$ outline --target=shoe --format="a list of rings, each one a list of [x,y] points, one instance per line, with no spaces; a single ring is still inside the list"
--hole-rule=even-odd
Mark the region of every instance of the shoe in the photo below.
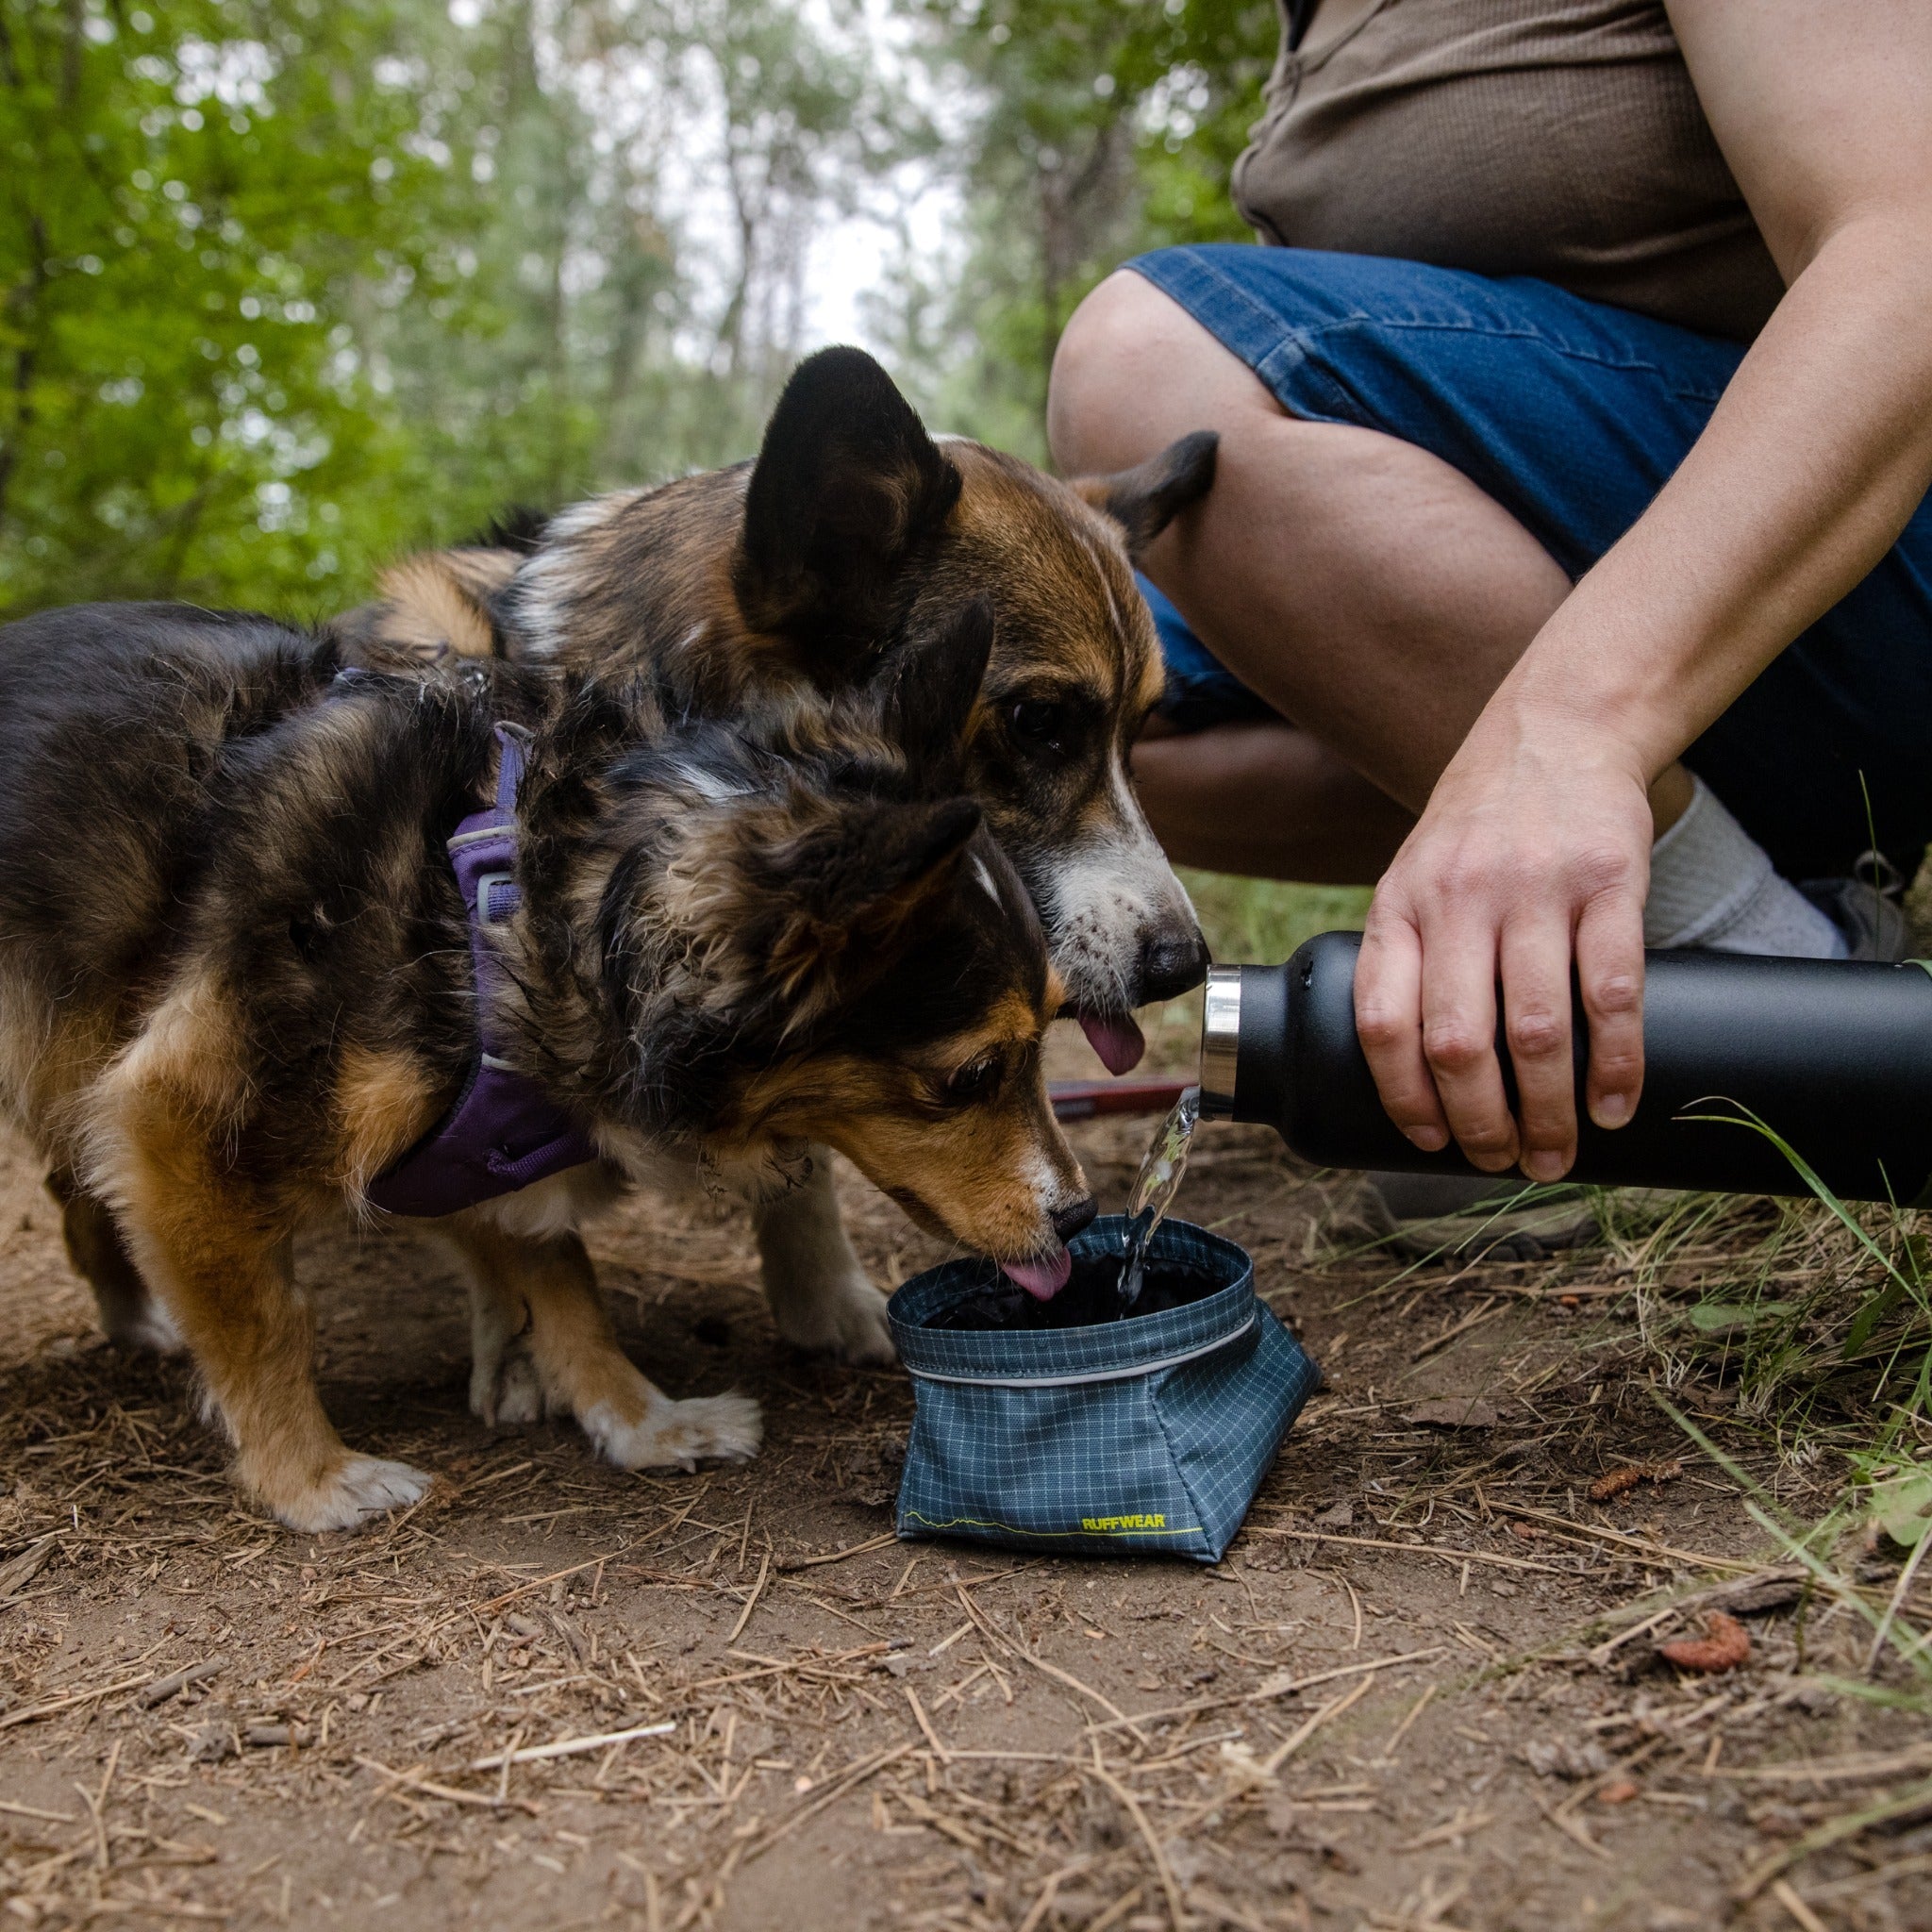
[[[1851,959],[1896,962],[1910,957],[1909,931],[1901,902],[1905,882],[1895,867],[1880,854],[1868,851],[1857,860],[1851,877],[1805,881],[1798,890],[1826,915],[1843,935]]]
[[[1377,1172],[1365,1175],[1364,1206],[1369,1221],[1389,1247],[1409,1258],[1462,1264],[1487,1258],[1531,1261],[1595,1241],[1602,1232],[1580,1187],[1539,1185],[1515,1175],[1494,1179],[1446,1174]]]

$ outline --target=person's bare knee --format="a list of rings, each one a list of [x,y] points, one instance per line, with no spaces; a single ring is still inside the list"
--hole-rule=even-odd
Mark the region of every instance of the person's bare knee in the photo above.
[[[1204,428],[1223,429],[1243,411],[1260,410],[1280,416],[1279,406],[1252,372],[1180,306],[1137,273],[1122,269],[1093,290],[1072,316],[1059,341],[1050,378],[1047,427],[1056,462],[1064,475],[1112,472],[1141,462],[1183,435]]]

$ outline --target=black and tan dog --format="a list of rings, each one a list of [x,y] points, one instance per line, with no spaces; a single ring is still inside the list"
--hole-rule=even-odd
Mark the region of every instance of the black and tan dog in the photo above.
[[[665,1153],[779,1177],[805,1141],[831,1141],[927,1226],[1024,1269],[1052,1258],[1092,1206],[1044,1095],[1040,1038],[1064,997],[1024,889],[961,790],[961,740],[991,641],[983,606],[910,641],[895,674],[852,700],[792,696],[743,707],[730,724],[668,717],[651,691],[500,662],[342,680],[334,639],[162,605],[56,611],[0,630],[0,1105],[50,1165],[73,1255],[125,1338],[185,1341],[238,1448],[238,1474],[287,1524],[335,1528],[422,1494],[425,1476],[345,1449],[322,1409],[311,1373],[311,1321],[291,1267],[296,1230],[366,1191],[453,1105],[488,1019],[509,1066],[580,1122],[601,1158],[437,1223],[523,1343],[538,1399],[574,1413],[611,1459],[634,1468],[752,1454],[760,1435],[757,1407],[737,1395],[674,1403],[618,1351],[575,1224]],[[515,805],[519,905],[500,929],[501,985],[481,994],[444,840],[491,796],[500,724],[528,732],[528,770]]]
[[[728,717],[758,692],[860,688],[983,597],[994,611],[993,649],[968,730],[966,783],[1037,906],[1068,1005],[1112,1070],[1124,1071],[1141,1050],[1132,1010],[1199,982],[1207,956],[1191,908],[1134,798],[1125,755],[1162,686],[1158,648],[1130,560],[1212,482],[1216,438],[1191,436],[1136,471],[1069,486],[976,441],[931,439],[879,366],[857,349],[829,349],[801,364],[776,407],[757,462],[590,500],[490,545],[411,557],[387,575],[384,600],[345,619],[345,637],[363,661],[393,663],[445,651],[639,673],[672,713]],[[863,1360],[891,1357],[882,1303],[849,1248],[822,1161],[809,1182],[758,1215],[759,1246],[780,1328],[793,1342]]]

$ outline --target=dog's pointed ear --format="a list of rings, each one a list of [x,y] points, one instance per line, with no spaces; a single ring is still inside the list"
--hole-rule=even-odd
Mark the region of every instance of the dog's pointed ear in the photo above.
[[[870,945],[896,940],[910,920],[936,896],[949,889],[967,847],[981,824],[981,809],[974,800],[961,796],[918,805],[887,805],[869,813],[867,849],[859,864],[859,883],[848,909],[835,909],[849,932]]]
[[[744,618],[756,629],[810,636],[831,647],[828,670],[836,675],[852,647],[870,643],[885,625],[898,571],[909,550],[943,524],[958,497],[962,481],[880,365],[858,348],[834,346],[805,359],[790,377],[771,418],[747,488],[742,526],[733,563],[733,583]]]
[[[1110,475],[1075,479],[1073,487],[1089,504],[1121,525],[1130,557],[1136,560],[1179,513],[1205,495],[1214,481],[1219,437],[1216,431],[1205,430],[1186,435],[1136,467]]]
[[[996,624],[991,601],[982,597],[970,602],[928,644],[908,646],[895,655],[889,671],[882,715],[883,734],[906,751],[912,770],[930,775],[951,773],[957,763],[991,656]]]
[[[897,958],[915,932],[920,916],[948,890],[982,819],[976,803],[962,797],[920,804],[870,801],[839,813],[834,823],[768,857],[774,861],[768,887],[782,894],[766,940],[764,968],[769,981],[792,1009],[786,1031],[861,990]]]

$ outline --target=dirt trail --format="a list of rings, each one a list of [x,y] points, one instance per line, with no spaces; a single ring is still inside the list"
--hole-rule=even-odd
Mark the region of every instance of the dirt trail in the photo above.
[[[829,1369],[782,1353],[762,1307],[741,1218],[638,1204],[592,1242],[628,1349],[676,1394],[743,1388],[767,1404],[767,1448],[748,1468],[639,1479],[597,1465],[568,1428],[490,1435],[465,1412],[463,1309],[443,1265],[408,1238],[319,1240],[301,1261],[318,1294],[325,1400],[350,1441],[437,1471],[438,1491],[409,1517],[360,1538],[295,1538],[239,1504],[179,1366],[126,1361],[98,1340],[31,1165],[9,1155],[0,1173],[0,1923],[263,1925],[787,1927],[1473,1927],[1932,1926],[1932,1840],[1924,1804],[1780,1868],[1818,1825],[1926,1784],[1932,1751],[1902,1717],[1835,1697],[1817,1679],[1863,1664],[1849,1618],[1800,1617],[1775,1581],[1755,1591],[1749,1662],[1722,1677],[1679,1674],[1653,1648],[1696,1626],[1676,1612],[1633,1636],[1646,1592],[1759,1574],[1763,1544],[1724,1471],[1696,1458],[1653,1402],[1628,1294],[1603,1258],[1422,1271],[1392,1288],[1387,1257],[1318,1262],[1348,1214],[1348,1184],[1311,1184],[1265,1133],[1207,1129],[1179,1209],[1248,1245],[1264,1292],[1328,1372],[1224,1563],[1072,1561],[890,1541],[891,1496],[911,1399],[902,1374]],[[933,1250],[857,1182],[845,1191],[876,1278],[900,1280]],[[1729,1423],[1722,1391],[1679,1391],[1753,1474],[1800,1510],[1827,1501]],[[1119,1205],[1148,1127],[1131,1120],[1075,1130],[1105,1206]],[[1589,1485],[1620,1464],[1683,1457],[1682,1476],[1592,1504]],[[502,1769],[478,1765],[512,1752],[667,1723],[672,1731]]]

